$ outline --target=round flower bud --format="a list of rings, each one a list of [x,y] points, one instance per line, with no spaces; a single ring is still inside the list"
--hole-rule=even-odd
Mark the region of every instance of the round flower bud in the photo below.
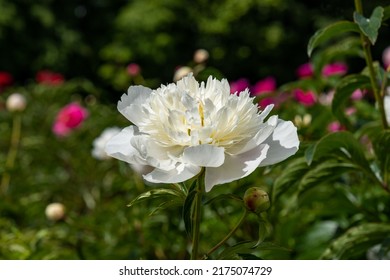
[[[57,221],[62,220],[65,216],[65,206],[61,203],[52,203],[48,205],[47,206],[45,210],[45,214],[48,219],[52,221]]]
[[[256,187],[252,187],[248,189],[247,189],[244,195],[244,203],[248,210],[257,214],[258,214],[267,210],[270,206],[270,202],[268,194],[263,190],[260,188]]]
[[[196,50],[194,54],[194,58],[193,58],[195,62],[199,64],[205,62],[209,57],[209,52],[207,50],[203,49],[200,49]]]
[[[6,106],[9,111],[14,112],[20,112],[24,110],[26,106],[26,100],[24,96],[22,94],[18,93],[12,93],[8,98],[6,102]]]

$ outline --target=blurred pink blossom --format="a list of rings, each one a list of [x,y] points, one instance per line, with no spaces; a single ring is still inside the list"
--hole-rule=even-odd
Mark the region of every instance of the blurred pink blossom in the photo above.
[[[130,63],[127,67],[127,73],[131,76],[138,76],[140,74],[141,70],[140,66],[138,64],[134,63]]]
[[[388,47],[383,51],[382,55],[382,59],[385,69],[387,69],[390,65],[390,46]]]
[[[234,81],[230,82],[230,92],[233,94],[237,92],[238,94],[246,89],[250,87],[250,84],[248,80],[244,78],[241,78],[241,79]]]
[[[345,114],[349,116],[355,114],[357,111],[355,107],[349,107],[345,109]]]
[[[335,75],[344,75],[346,74],[348,70],[348,66],[345,63],[341,62],[334,62],[336,63],[326,64],[322,70],[322,75],[325,77],[327,77]]]
[[[361,100],[364,96],[366,92],[367,91],[362,91],[361,89],[357,89],[352,93],[351,98],[351,99],[356,100]]]
[[[271,97],[267,97],[262,99],[259,101],[259,104],[261,108],[265,108],[267,106],[271,104],[274,104],[276,106],[278,105],[275,99],[276,98]]]
[[[43,71],[39,71],[36,75],[36,81],[40,84],[55,85],[59,85],[63,83],[64,82],[64,78],[62,74],[50,71],[51,70],[41,70]]]
[[[54,134],[58,136],[67,136],[71,131],[80,126],[85,119],[86,119],[88,115],[88,111],[77,103],[70,103],[64,107],[59,111],[57,115],[52,129]]]
[[[314,70],[312,65],[309,61],[308,63],[303,64],[298,67],[296,71],[297,76],[302,79],[303,78],[308,78],[313,76],[314,72]]]
[[[296,89],[294,92],[295,99],[300,103],[305,106],[311,106],[315,104],[316,102],[316,96],[314,92],[312,91],[304,91],[301,89]]]
[[[334,97],[335,91],[336,90],[331,90],[331,91],[324,93],[322,93],[319,97],[319,103],[326,106],[329,105],[331,105]]]
[[[275,91],[277,86],[276,84],[276,80],[274,77],[270,76],[267,77],[259,81],[253,86],[251,90],[251,94],[257,96],[255,95],[260,95],[260,94],[273,92]]]
[[[11,85],[13,81],[13,78],[11,74],[7,72],[3,71],[0,71],[0,91],[1,89],[1,88]]]
[[[329,132],[335,132],[345,130],[345,127],[337,121],[334,121],[329,124],[327,128]]]

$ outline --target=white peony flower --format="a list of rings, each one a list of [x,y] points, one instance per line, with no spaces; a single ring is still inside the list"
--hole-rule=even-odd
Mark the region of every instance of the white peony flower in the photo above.
[[[384,98],[384,106],[386,117],[387,122],[390,127],[390,95],[386,95]],[[390,88],[390,87],[388,88],[389,90]]]
[[[206,83],[199,84],[191,73],[174,84],[163,85],[155,91],[142,86],[131,86],[118,103],[118,110],[130,121],[134,124],[124,129],[118,134],[110,139],[106,146],[106,153],[113,157],[134,164],[150,165],[155,169],[144,176],[145,180],[155,183],[175,183],[185,181],[197,175],[205,166],[205,190],[210,191],[214,185],[230,182],[248,176],[258,167],[277,163],[296,153],[299,143],[296,127],[289,121],[284,121],[273,115],[265,120],[274,105],[269,105],[261,112],[252,101],[248,89],[238,94],[230,94],[229,83],[224,79],[220,81],[209,77]]]
[[[97,159],[101,160],[105,160],[110,158],[107,154],[105,150],[105,146],[110,139],[121,131],[121,129],[116,127],[109,127],[111,128],[106,128],[101,134],[100,136],[96,138],[93,142],[92,156]]]

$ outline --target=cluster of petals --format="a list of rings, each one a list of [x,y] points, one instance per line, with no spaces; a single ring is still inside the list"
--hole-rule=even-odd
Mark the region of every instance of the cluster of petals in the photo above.
[[[64,107],[59,111],[57,115],[52,129],[54,134],[58,136],[66,136],[71,133],[74,129],[78,128],[88,116],[88,111],[77,103],[70,103]]]
[[[315,104],[317,99],[315,93],[312,91],[305,91],[301,89],[296,89],[294,92],[294,96],[297,101],[301,104],[305,106],[309,107]]]
[[[210,76],[206,83],[198,83],[191,73],[175,83],[164,85],[155,90],[140,86],[131,86],[118,103],[118,109],[132,124],[110,139],[106,146],[106,151],[110,156],[129,163],[150,166],[152,171],[143,176],[145,180],[154,183],[176,183],[185,181],[198,175],[205,168],[205,190],[209,191],[216,185],[231,182],[249,175],[258,167],[277,163],[296,153],[299,146],[299,142],[296,128],[291,121],[284,121],[275,116],[268,116],[273,106],[269,105],[261,111],[254,103],[248,89],[232,95],[229,84],[225,79],[220,81]]]
[[[36,80],[39,84],[54,85],[59,85],[63,83],[64,82],[64,78],[62,74],[50,71],[51,70],[41,70],[43,71],[39,71],[36,75]]]

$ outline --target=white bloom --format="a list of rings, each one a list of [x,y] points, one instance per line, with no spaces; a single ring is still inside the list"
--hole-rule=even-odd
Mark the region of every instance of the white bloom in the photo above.
[[[13,93],[7,98],[6,105],[7,109],[12,112],[19,112],[24,110],[26,106],[26,100],[24,96],[22,94],[18,93]]]
[[[214,185],[226,183],[242,178],[252,173],[257,167],[273,164],[281,161],[294,154],[298,150],[299,142],[296,128],[290,121],[286,122],[273,115],[265,120],[274,105],[269,105],[261,112],[253,103],[248,90],[243,91],[238,95],[230,93],[229,83],[225,80],[219,81],[210,77],[206,83],[199,84],[191,74],[174,84],[163,85],[155,90],[140,86],[131,86],[118,103],[118,110],[130,121],[134,124],[124,129],[107,143],[106,152],[113,157],[134,164],[151,165],[155,170],[143,176],[145,180],[155,183],[175,183],[185,181],[195,176],[205,167],[205,185],[206,191],[210,191]]]
[[[386,117],[387,122],[390,127],[390,95],[386,95],[384,98],[384,106]]]
[[[57,203],[58,202],[54,203],[48,204],[45,210],[45,214],[48,219],[54,221],[58,221],[64,218],[66,209],[65,210],[65,206],[61,203]]]
[[[97,159],[102,160],[108,159],[110,158],[107,154],[105,150],[105,146],[110,139],[121,131],[121,129],[116,127],[109,127],[111,128],[106,128],[101,134],[100,136],[96,138],[93,142],[92,156]]]

